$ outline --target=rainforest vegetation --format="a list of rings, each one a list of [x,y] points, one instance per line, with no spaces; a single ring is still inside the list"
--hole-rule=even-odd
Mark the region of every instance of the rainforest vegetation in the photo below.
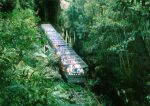
[[[150,0],[0,0],[0,106],[149,106],[150,104]],[[65,38],[69,45],[85,60],[89,67],[87,75],[88,82],[83,86],[76,84],[68,84],[63,81],[59,73],[58,60],[54,57],[53,49],[49,46],[46,52],[44,48],[47,43],[47,38],[40,28],[40,24],[47,22],[52,23],[55,27]],[[61,9],[60,4],[61,1],[66,1],[69,5],[68,9]]]

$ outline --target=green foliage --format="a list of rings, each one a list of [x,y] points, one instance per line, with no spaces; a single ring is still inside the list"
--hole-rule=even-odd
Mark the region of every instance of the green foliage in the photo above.
[[[13,73],[10,71],[14,69],[14,64],[16,64],[22,59],[23,55],[29,48],[35,39],[35,36],[37,32],[37,29],[36,24],[37,20],[32,11],[33,10],[18,10],[14,9],[12,13],[8,14],[9,13],[0,13],[0,34],[1,32],[0,38],[1,36],[0,43],[0,61],[1,73],[1,78],[5,81],[10,82],[11,78],[10,73]],[[7,85],[7,83],[3,82],[2,83]],[[30,27],[29,25],[30,23]]]
[[[34,14],[31,10],[27,9],[28,10],[13,10],[13,11],[10,15],[9,13],[9,18],[5,19],[1,19],[1,23],[0,26],[2,27],[0,31],[1,31],[1,46],[5,47],[7,46],[17,49],[23,49],[28,48],[35,39],[35,37],[37,29],[36,24],[35,24],[37,21],[36,17],[34,17],[34,15],[32,14]]]
[[[107,89],[103,89],[100,94],[106,95],[111,98],[115,103],[113,104],[120,105],[129,105],[133,106],[140,105],[147,105],[147,100],[145,99],[149,92],[147,86],[145,86],[149,79],[149,76],[148,76],[150,68],[149,69],[150,50],[149,46],[150,42],[149,38],[150,32],[149,15],[150,11],[150,2],[148,1],[142,2],[145,1],[128,0],[122,1],[124,0],[75,0],[71,2],[70,9],[62,13],[64,17],[62,17],[62,22],[62,27],[70,29],[69,34],[71,37],[75,33],[77,39],[74,47],[79,51],[81,55],[85,57],[89,65],[91,70],[88,74],[92,74],[93,79],[95,79],[96,83],[95,85],[99,85],[99,87],[103,87],[104,84],[108,88],[113,88],[106,94]],[[116,104],[120,102],[118,102],[115,97],[122,100],[122,104]],[[114,93],[112,97],[111,95],[112,91]],[[68,20],[68,22],[64,21],[63,20]],[[80,48],[77,46],[80,45]]]
[[[10,11],[15,8],[16,4],[16,0],[0,0],[0,11],[2,11],[6,12]]]
[[[13,10],[15,8],[29,9],[34,10],[36,5],[35,4],[35,0],[0,0],[0,11],[5,12],[9,12]]]
[[[35,0],[19,0],[20,6],[25,9],[25,8],[32,9],[32,11],[35,7],[35,2],[34,4]]]

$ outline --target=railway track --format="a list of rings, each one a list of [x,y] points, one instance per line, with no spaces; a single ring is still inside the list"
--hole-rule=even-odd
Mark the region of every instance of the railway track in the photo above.
[[[80,57],[73,49],[69,47],[67,43],[65,42],[63,38],[54,28],[51,24],[42,24],[41,27],[47,36],[49,44],[54,50],[55,51],[55,55],[59,58],[60,71],[63,79],[66,81],[72,83],[78,83],[83,84],[85,89],[88,89],[86,90],[90,91],[88,87],[85,85],[84,84],[86,83],[86,77],[85,77],[88,70],[88,66]],[[77,92],[74,88],[73,86],[72,86],[68,83],[68,87],[69,85],[72,89],[72,96],[71,94],[70,99],[74,98],[74,95],[76,98],[80,98],[80,94],[81,96],[83,92],[79,91]],[[97,102],[97,106],[101,106],[100,102],[99,101],[95,95],[92,95],[96,102]],[[85,101],[83,101],[79,99],[79,103],[83,103]]]

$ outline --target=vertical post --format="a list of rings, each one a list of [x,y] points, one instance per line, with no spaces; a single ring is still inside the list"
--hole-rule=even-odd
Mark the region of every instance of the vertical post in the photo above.
[[[69,43],[68,40],[68,30],[66,30],[66,42]]]
[[[71,48],[72,46],[72,38],[73,37],[69,36],[69,42]]]
[[[74,42],[72,43],[75,43],[76,39],[75,30],[74,32]]]

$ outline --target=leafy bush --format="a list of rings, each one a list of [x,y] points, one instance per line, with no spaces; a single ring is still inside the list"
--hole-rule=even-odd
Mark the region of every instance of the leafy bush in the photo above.
[[[10,12],[11,11],[15,8],[31,9],[32,11],[35,7],[35,5],[34,0],[0,0],[0,11],[6,12]]]
[[[2,16],[0,22],[1,30],[0,28],[1,36],[1,49],[10,48],[14,48],[19,54],[20,52],[19,56],[21,57],[22,53],[26,51],[24,50],[30,49],[31,44],[35,41],[35,36],[37,33],[37,29],[36,22],[38,21],[34,14],[31,10],[28,9],[24,10],[13,10],[13,11],[10,15],[9,13],[9,17],[5,19],[4,20]]]

